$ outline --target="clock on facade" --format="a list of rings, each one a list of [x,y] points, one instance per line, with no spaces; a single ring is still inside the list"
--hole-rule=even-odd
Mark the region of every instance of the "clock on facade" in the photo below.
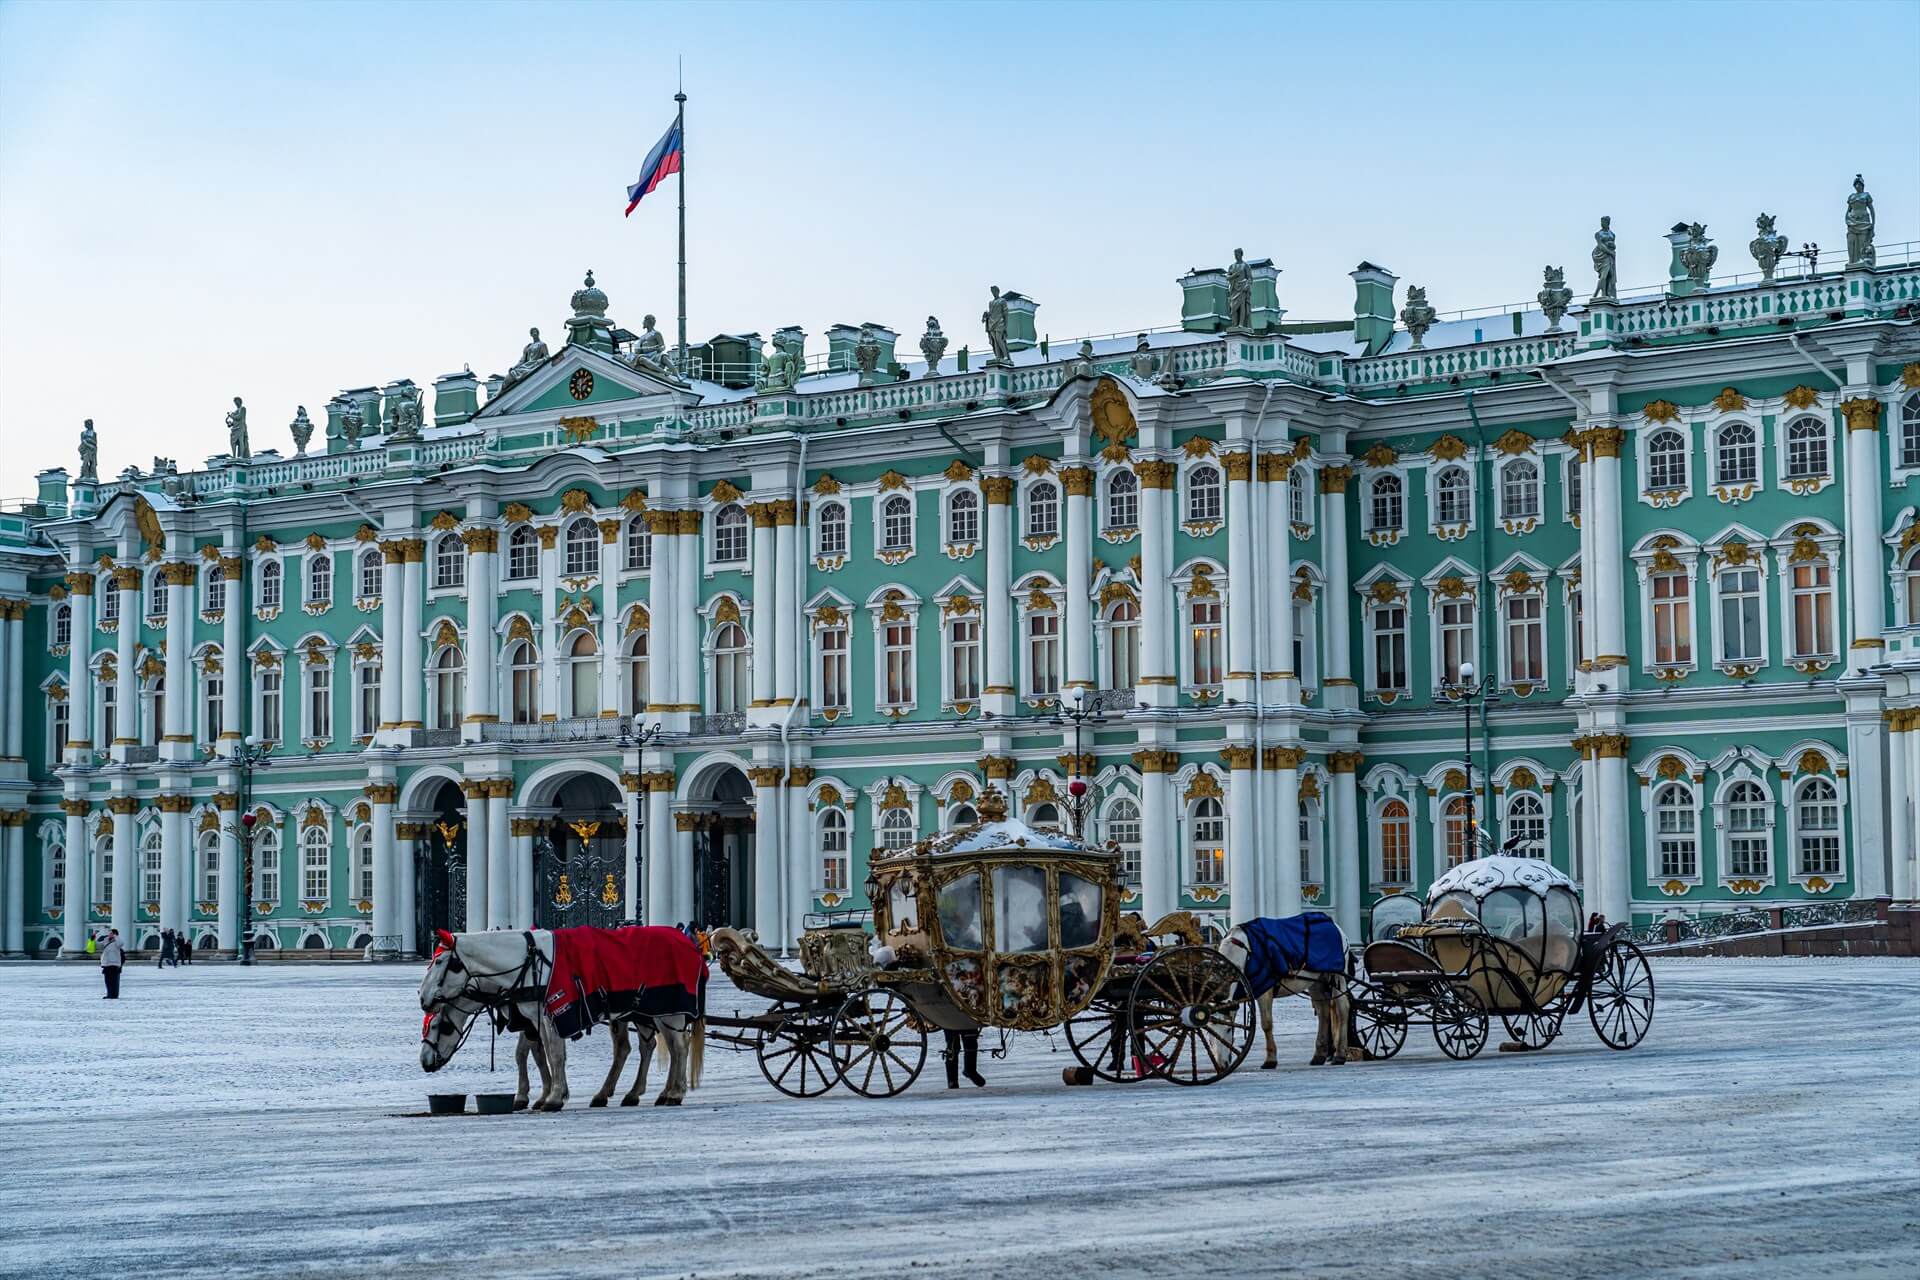
[[[593,393],[594,379],[592,373],[585,369],[577,369],[571,376],[568,383],[569,394],[577,401],[584,401]]]

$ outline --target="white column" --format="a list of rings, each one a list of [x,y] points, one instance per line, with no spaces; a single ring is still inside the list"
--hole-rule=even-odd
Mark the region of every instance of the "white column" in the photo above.
[[[480,724],[497,721],[497,692],[500,682],[496,652],[496,628],[499,593],[496,581],[498,531],[490,528],[471,530],[463,537],[469,553],[467,580],[467,634],[464,732],[469,741],[481,739]]]
[[[539,630],[542,642],[538,645],[541,719],[554,720],[569,703],[568,694],[562,688],[563,665],[559,660],[558,649],[564,637],[565,627],[557,616],[558,576],[559,561],[555,544],[559,533],[558,526],[536,526],[536,533],[540,541],[539,564],[541,603]]]
[[[161,758],[185,760],[193,756],[193,743],[191,714],[194,703],[193,672],[190,660],[193,647],[192,615],[190,594],[197,572],[191,562],[174,562],[163,567],[168,641],[164,660],[166,692],[162,725],[158,736]]]
[[[111,922],[130,949],[136,942],[134,935],[136,892],[140,870],[140,857],[134,819],[134,796],[116,795],[108,801],[111,815],[114,876],[110,908]]]
[[[365,792],[370,802],[372,834],[373,878],[373,910],[372,914],[373,952],[376,957],[389,958],[399,949],[399,899],[394,826],[394,804],[397,798],[397,787],[391,783],[374,783],[366,787]]]
[[[508,807],[512,784],[510,777],[486,781],[487,843],[487,928],[516,928],[514,867],[511,857]]]
[[[1859,393],[1841,406],[1847,429],[1847,459],[1844,480],[1847,501],[1845,526],[1852,625],[1852,649],[1858,651],[1846,666],[1870,667],[1878,663],[1884,642],[1884,597],[1887,586],[1885,556],[1881,542],[1883,485],[1881,467],[1880,403],[1868,395]]]
[[[70,955],[83,953],[93,890],[89,877],[89,838],[86,819],[89,803],[82,797],[70,794],[63,803],[65,818],[64,856],[66,861],[65,894],[62,918],[63,951]],[[78,634],[76,630],[76,649],[78,645]]]
[[[990,476],[980,479],[986,502],[986,578],[982,620],[984,631],[985,666],[984,703],[998,714],[1012,711],[1014,692],[1011,656],[1011,633],[1014,614],[1011,592],[1010,542],[1011,538],[1011,507],[1015,485],[1013,477]]]
[[[1847,816],[1851,832],[1854,860],[1853,895],[1868,898],[1886,895],[1889,881],[1888,853],[1886,726],[1880,706],[1883,686],[1879,680],[1843,680],[1839,683],[1846,702],[1846,723],[1849,775],[1845,782],[1850,792]]]
[[[1285,594],[1285,566],[1268,565],[1257,575],[1254,559],[1255,524],[1251,452],[1236,452],[1223,455],[1227,479],[1227,560],[1228,594],[1226,614],[1228,662],[1226,696],[1242,702],[1257,698],[1253,683],[1257,663],[1255,601],[1276,592]],[[1256,588],[1256,576],[1264,579]]]
[[[751,705],[757,709],[774,706],[776,688],[778,611],[778,573],[773,503],[751,503],[753,571],[751,588],[755,605],[752,615]]]
[[[1625,691],[1631,667],[1627,659],[1623,595],[1625,566],[1622,540],[1620,451],[1624,433],[1620,428],[1603,425],[1591,429],[1588,437],[1592,454],[1592,504],[1585,516],[1592,524],[1593,564],[1583,566],[1585,605],[1596,620],[1594,661],[1597,667],[1609,671],[1603,681],[1609,690]]]
[[[775,646],[775,704],[784,708],[792,705],[799,697],[798,681],[799,667],[797,645],[799,590],[803,571],[801,546],[797,524],[798,501],[794,499],[783,499],[775,503],[777,580],[773,600],[776,617],[772,633]]]
[[[786,852],[783,865],[787,880],[785,938],[789,942],[797,941],[803,932],[805,915],[811,909],[816,851],[813,844],[813,828],[807,805],[807,791],[813,780],[813,769],[796,764],[788,773],[784,790],[786,815],[782,830]]]
[[[1895,856],[1908,866],[1908,898],[1920,897],[1920,711],[1908,710],[1900,713],[1906,719],[1908,740],[1906,756],[1907,774],[1906,788],[1910,801],[1909,839],[1905,845],[1895,845]]]
[[[1324,687],[1340,688],[1353,685],[1350,626],[1354,598],[1349,583],[1346,495],[1353,468],[1344,464],[1329,464],[1320,469],[1322,570],[1326,588],[1321,603],[1325,644],[1321,660]],[[1346,705],[1354,705],[1351,695],[1341,695]]]
[[[1325,856],[1333,897],[1333,913],[1337,924],[1348,939],[1356,941],[1361,938],[1361,899],[1366,879],[1362,872],[1362,861],[1365,856],[1360,836],[1358,817],[1357,771],[1362,759],[1357,751],[1335,751],[1329,756],[1331,821]]]
[[[671,771],[655,771],[646,775],[646,816],[644,835],[646,843],[644,923],[657,925],[674,924],[672,863],[674,848],[674,836],[671,810],[672,776]]]
[[[1135,754],[1136,767],[1140,768],[1142,836],[1140,912],[1149,925],[1176,908],[1179,900],[1180,870],[1180,844],[1170,808],[1168,776],[1165,770],[1172,753],[1149,747]]]
[[[680,532],[675,548],[679,557],[679,602],[668,617],[676,630],[676,700],[685,709],[697,712],[704,707],[701,685],[701,644],[699,611],[703,594],[701,564],[703,545],[701,513],[697,509],[679,512]]]
[[[1299,767],[1304,761],[1305,751],[1297,747],[1269,748],[1275,768],[1274,810],[1268,817],[1268,827],[1276,834],[1273,875],[1267,901],[1270,914],[1282,918],[1298,914],[1302,909],[1301,893],[1299,819]]]
[[[1266,675],[1271,697],[1263,690],[1262,702],[1296,702],[1300,673],[1293,671],[1291,573],[1292,538],[1288,498],[1292,460],[1281,454],[1264,454],[1259,464],[1260,529],[1267,542],[1262,561],[1261,604],[1266,612],[1265,635],[1267,646]],[[1282,915],[1297,913],[1297,906],[1281,910]]]
[[[1599,840],[1591,858],[1599,892],[1589,895],[1589,903],[1597,896],[1600,910],[1611,923],[1630,923],[1632,894],[1629,819],[1629,792],[1626,760],[1627,740],[1617,735],[1601,735],[1596,741],[1596,769],[1599,785],[1595,794],[1587,798],[1599,815]]]
[[[1256,792],[1261,780],[1256,748],[1240,744],[1226,748],[1221,753],[1230,770],[1227,804],[1228,828],[1228,885],[1233,919],[1243,920],[1264,916],[1262,886],[1265,869],[1261,866],[1264,842],[1256,814]]]
[[[646,513],[651,535],[651,566],[648,584],[649,637],[649,683],[650,723],[659,724],[663,713],[670,712],[678,701],[675,611],[678,607],[677,593],[678,563],[677,512],[661,510]],[[649,923],[660,923],[652,914],[656,900],[650,887],[646,900]]]
[[[1093,469],[1084,465],[1073,465],[1060,472],[1065,495],[1066,543],[1066,597],[1065,608],[1066,636],[1066,688],[1097,688],[1093,650],[1093,604],[1091,598],[1091,560]]]
[[[616,718],[621,710],[620,685],[621,620],[618,596],[618,583],[621,545],[619,540],[625,523],[618,519],[605,519],[600,525],[603,540],[600,583],[602,620],[599,649],[600,701],[599,711],[602,718]]]
[[[694,896],[695,886],[693,871],[694,861],[694,832],[689,822],[694,815],[677,811],[674,815],[673,846],[673,908],[669,919],[679,922],[692,921],[695,910]]]
[[[240,894],[251,891],[250,885],[243,889],[240,880],[239,828],[238,794],[231,791],[222,791],[215,798],[219,829],[217,884],[217,938],[219,949],[238,955]],[[229,594],[229,608],[235,599]]]
[[[533,840],[535,819],[509,812],[508,822],[509,836],[509,853],[512,860],[513,906],[512,927],[522,929],[531,928],[534,924]]]
[[[779,766],[760,766],[750,772],[755,805],[754,882],[754,927],[767,947],[782,946],[786,941],[784,923],[780,916],[781,880],[783,861],[781,854],[782,804],[784,792],[780,784],[784,771]]]
[[[467,896],[466,925],[468,932],[489,929],[488,899],[492,876],[489,863],[488,816],[485,781],[470,778],[461,784],[461,791],[466,800],[466,878]]]
[[[389,732],[398,729],[404,716],[405,651],[404,631],[408,610],[407,600],[406,545],[404,539],[382,543],[383,567],[381,612],[382,616],[382,656],[380,702],[381,730]],[[233,665],[238,655],[229,653],[229,689],[233,686],[245,668]],[[241,602],[230,582],[227,597],[229,619]]]
[[[644,804],[643,778],[636,774],[626,774],[622,779],[621,802],[626,821],[623,830],[624,875],[623,880],[624,903],[623,918],[642,922],[641,906],[644,899],[644,884],[641,878],[641,843],[643,836]]]
[[[424,726],[423,700],[425,678],[423,652],[424,561],[424,542],[413,538],[408,545],[406,562],[403,567],[405,586],[404,614],[401,626],[401,707],[403,728],[416,729]]]
[[[7,815],[4,828],[4,897],[4,928],[0,930],[0,953],[16,955],[24,952],[24,928],[27,906],[25,899],[25,826],[29,813],[22,808]]]
[[[161,928],[181,930],[190,916],[183,910],[190,887],[188,872],[190,862],[186,830],[189,799],[186,795],[161,795],[159,799],[162,867],[159,923]],[[171,720],[171,683],[170,679],[167,718]]]
[[[1888,728],[1889,760],[1888,778],[1889,848],[1891,855],[1891,896],[1896,900],[1910,900],[1914,893],[1912,850],[1913,846],[1912,828],[1911,755],[1913,748],[1913,736],[1908,727],[1910,713],[1905,711],[1887,711],[1884,718]]]
[[[419,824],[395,822],[395,874],[398,885],[398,925],[401,955],[415,956],[419,951],[417,933],[417,895],[415,862],[418,851]]]
[[[218,571],[223,582],[222,641],[223,702],[222,741],[216,748],[229,755],[243,740],[247,731],[250,686],[248,661],[244,649],[245,622],[247,614],[244,574],[245,557],[237,550],[222,550]],[[383,687],[382,710],[385,719],[385,700]]]
[[[4,727],[4,754],[11,759],[24,759],[24,728],[26,717],[26,693],[24,677],[24,623],[27,607],[27,600],[10,601],[4,631],[4,712],[0,722]],[[174,687],[170,677],[169,688]],[[179,646],[184,652],[185,644]]]
[[[136,667],[136,644],[142,616],[140,572],[137,568],[124,567],[114,570],[115,587],[119,592],[119,617],[117,635],[117,694],[115,743],[121,746],[138,745],[141,735],[141,714]],[[128,928],[121,927],[122,936],[131,942]]]
[[[68,677],[69,744],[62,744],[62,757],[70,763],[83,763],[89,761],[92,748],[92,700],[94,679],[90,664],[95,637],[94,596],[97,581],[93,572],[77,571],[66,576],[72,613],[72,637],[69,650]],[[85,891],[75,896],[74,885],[85,883],[68,880],[68,913],[62,918],[70,929],[75,923],[71,909],[76,900],[85,901]],[[79,914],[79,923],[84,927],[85,909]],[[70,857],[74,847],[69,843],[68,850]],[[96,744],[104,749],[108,744]]]
[[[1171,707],[1177,704],[1177,670],[1173,656],[1173,593],[1170,584],[1171,510],[1174,463],[1161,461],[1141,461],[1135,468],[1140,480],[1141,616],[1140,670],[1136,696],[1142,705]]]

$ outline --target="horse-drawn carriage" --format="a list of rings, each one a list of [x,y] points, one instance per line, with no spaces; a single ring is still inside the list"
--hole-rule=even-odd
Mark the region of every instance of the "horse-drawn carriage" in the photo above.
[[[1645,1036],[1653,1016],[1654,986],[1649,966],[1622,924],[1587,930],[1574,882],[1541,859],[1489,855],[1451,868],[1430,886],[1425,902],[1406,893],[1385,896],[1372,908],[1372,936],[1351,986],[1355,1037],[1373,1059],[1392,1058],[1404,1044],[1409,1024],[1429,1024],[1441,1051],[1458,1060],[1475,1057],[1488,1041],[1489,1015],[1499,1015],[1514,1045],[1527,1049],[1545,1048],[1584,1007],[1601,1042],[1616,1050],[1631,1049]]]
[[[895,1096],[911,1085],[926,1062],[928,1031],[1061,1029],[1083,1068],[1108,1080],[1163,1078],[1186,1084],[1211,1084],[1236,1068],[1253,1044],[1253,1008],[1241,970],[1202,942],[1192,918],[1176,914],[1150,928],[1119,913],[1118,853],[1006,818],[1004,801],[990,791],[980,802],[981,822],[895,852],[875,851],[868,887],[872,911],[822,919],[802,937],[803,973],[794,974],[733,930],[716,931],[712,954],[737,987],[774,1002],[769,1010],[749,1017],[708,1015],[710,1035],[754,1050],[763,1074],[777,1088],[793,1096],[815,1096],[840,1083],[867,1097]]]

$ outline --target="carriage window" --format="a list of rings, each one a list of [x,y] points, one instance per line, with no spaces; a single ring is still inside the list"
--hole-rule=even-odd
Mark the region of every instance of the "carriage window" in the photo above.
[[[995,913],[994,950],[1002,955],[1046,950],[1048,944],[1047,910],[1044,869],[1028,866],[1001,866],[993,869],[993,890]]]
[[[1058,894],[1062,949],[1070,949],[1091,946],[1099,940],[1102,911],[1102,890],[1098,883],[1063,871],[1059,875],[1059,890]]]
[[[1516,941],[1527,935],[1526,905],[1534,896],[1524,890],[1500,889],[1488,895],[1480,905],[1479,917],[1487,931],[1497,937]]]
[[[888,914],[894,933],[914,933],[919,931],[920,927],[917,917],[917,897],[907,879],[902,877],[895,880],[889,888],[888,905]]]
[[[949,947],[961,950],[979,950],[982,946],[981,878],[977,871],[957,878],[943,886],[939,893],[939,919],[942,936]]]
[[[1545,905],[1545,913],[1548,939],[1543,961],[1547,967],[1561,971],[1571,970],[1577,953],[1577,940],[1582,931],[1579,902],[1574,894],[1563,887],[1556,887],[1549,890]]]
[[[1422,909],[1418,900],[1407,894],[1392,894],[1384,897],[1374,904],[1371,914],[1371,937],[1376,940],[1391,938],[1404,925],[1421,923]]]
[[[1443,894],[1434,904],[1428,915],[1430,919],[1477,919],[1480,913],[1478,906],[1470,895],[1457,890]]]

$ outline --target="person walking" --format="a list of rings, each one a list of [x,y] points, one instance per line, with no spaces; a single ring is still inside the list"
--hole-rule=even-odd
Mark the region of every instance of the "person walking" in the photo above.
[[[188,965],[192,963],[193,946],[190,939],[184,931],[179,934],[176,944],[176,953],[177,963]]]
[[[961,1074],[977,1087],[984,1087],[986,1081],[978,1070],[979,1030],[966,1031],[944,1030],[944,1048],[943,1052],[948,1088],[958,1089]]]
[[[119,996],[120,979],[125,958],[125,950],[116,929],[110,929],[103,944],[99,948],[98,952],[105,988],[104,999],[117,1000]]]
[[[173,933],[171,929],[162,930],[156,967],[163,968],[174,961],[175,955]]]

